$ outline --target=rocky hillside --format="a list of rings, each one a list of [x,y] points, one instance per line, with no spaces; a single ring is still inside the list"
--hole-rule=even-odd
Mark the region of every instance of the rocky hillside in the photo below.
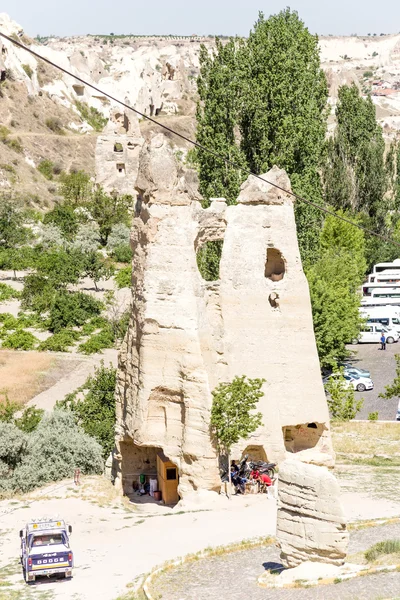
[[[61,170],[84,169],[109,190],[114,189],[131,194],[137,172],[137,158],[144,138],[150,138],[158,127],[143,120],[139,122],[132,111],[126,111],[103,95],[67,76],[6,41],[0,39],[0,189],[17,191],[28,203],[39,206],[51,205],[57,198],[57,175]],[[195,134],[196,78],[198,74],[200,43],[213,45],[213,39],[183,38],[171,37],[91,36],[32,40],[27,37],[20,26],[3,13],[0,17],[0,30],[35,49],[39,53],[142,112],[177,129],[192,138]],[[371,93],[377,108],[377,116],[387,136],[392,138],[400,129],[400,35],[375,37],[321,37],[321,59],[329,82],[332,110],[330,129],[334,127],[334,111],[339,85],[354,82],[366,93]],[[186,147],[178,138],[172,137],[177,150]],[[50,171],[42,168],[43,161],[51,161]]]

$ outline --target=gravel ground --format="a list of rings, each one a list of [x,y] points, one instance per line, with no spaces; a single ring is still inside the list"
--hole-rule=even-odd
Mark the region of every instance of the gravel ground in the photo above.
[[[279,566],[279,551],[273,546],[235,552],[197,561],[166,572],[156,581],[153,591],[164,600],[221,600],[229,597],[229,600],[292,600],[295,596],[297,600],[376,600],[400,598],[400,572],[392,572],[361,577],[333,585],[302,589],[303,588],[275,590],[257,587],[257,580],[264,570]],[[386,539],[400,538],[400,523],[362,529],[351,533],[349,552],[351,554],[365,550],[378,541]]]
[[[369,413],[378,411],[380,420],[395,420],[399,398],[394,398],[390,400],[385,400],[379,397],[379,393],[383,392],[386,385],[392,384],[395,374],[395,354],[400,354],[400,343],[387,344],[386,351],[380,351],[380,344],[361,344],[348,346],[348,349],[354,352],[354,358],[351,362],[358,367],[367,369],[371,372],[371,377],[374,383],[374,389],[363,393],[355,392],[355,398],[364,398],[364,404],[356,419],[367,419]]]

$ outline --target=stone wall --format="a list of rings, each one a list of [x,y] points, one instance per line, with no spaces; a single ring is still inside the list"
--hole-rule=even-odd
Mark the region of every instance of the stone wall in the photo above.
[[[329,418],[320,372],[313,331],[308,286],[301,266],[294,217],[292,197],[252,177],[243,184],[237,205],[228,207],[223,199],[215,199],[207,210],[202,210],[193,173],[180,171],[164,135],[157,135],[142,149],[137,187],[139,197],[132,235],[133,255],[133,311],[130,325],[120,356],[117,398],[117,450],[121,456],[131,443],[135,448],[158,447],[178,466],[180,477],[179,489],[181,497],[192,489],[219,489],[218,460],[210,435],[211,392],[219,382],[230,380],[236,375],[265,378],[264,395],[259,404],[264,423],[250,439],[238,445],[233,454],[237,459],[246,447],[272,461],[282,461],[287,454],[301,452],[303,460],[333,464],[329,427]],[[207,241],[223,239],[219,281],[204,282],[197,267],[196,253]],[[291,447],[285,446],[285,430],[302,426],[313,432]],[[264,176],[289,189],[290,182],[285,172],[275,168]],[[116,461],[117,485],[123,486],[124,459]]]

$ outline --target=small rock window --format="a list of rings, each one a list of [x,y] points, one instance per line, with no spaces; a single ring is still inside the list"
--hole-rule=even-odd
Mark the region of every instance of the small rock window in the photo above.
[[[118,152],[119,153],[123,152],[123,145],[121,143],[117,142],[114,145],[114,152]]]
[[[125,164],[123,163],[117,163],[116,167],[119,174],[121,175],[125,175]]]
[[[285,272],[285,261],[281,253],[278,249],[274,248],[267,248],[267,257],[265,269],[265,277],[273,281],[279,281],[283,279]]]
[[[77,96],[82,96],[84,95],[85,87],[84,85],[74,84],[72,86]]]

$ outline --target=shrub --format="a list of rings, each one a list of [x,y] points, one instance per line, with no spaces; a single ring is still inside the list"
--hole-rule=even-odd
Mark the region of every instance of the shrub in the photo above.
[[[33,75],[33,71],[30,65],[24,64],[21,65],[27,76],[31,79]]]
[[[400,551],[400,539],[395,539],[393,540],[386,540],[375,544],[364,553],[365,558],[368,562],[372,562],[382,555],[388,554],[399,553]]]
[[[101,473],[103,469],[102,448],[96,441],[85,433],[76,423],[74,415],[68,411],[57,410],[44,416],[35,430],[26,437],[26,448],[21,460],[14,470],[12,485],[14,490],[25,493],[39,486],[71,476],[75,468],[80,468],[83,474]]]
[[[24,308],[28,308],[40,315],[49,311],[54,301],[55,296],[57,292],[51,282],[47,278],[42,275],[36,274],[30,274],[25,278],[25,282],[21,297],[21,306]]]
[[[2,347],[5,348],[25,350],[32,350],[36,345],[38,341],[36,337],[32,333],[22,330],[18,330],[13,333],[9,335],[4,339],[2,343]]]
[[[106,328],[100,332],[91,336],[87,341],[79,345],[78,352],[88,355],[97,353],[101,352],[104,348],[112,348],[114,345],[114,337],[111,328]]]
[[[65,237],[71,241],[76,234],[78,229],[78,217],[74,211],[73,207],[67,204],[62,204],[52,208],[54,209],[44,216],[43,223],[47,224],[51,223],[57,226]]]
[[[100,314],[103,304],[98,300],[88,295],[81,292],[72,292],[65,291],[57,293],[53,304],[50,309],[49,320],[49,330],[56,333],[67,327],[81,326],[92,317]]]
[[[330,378],[325,387],[328,394],[327,401],[330,413],[333,421],[348,421],[354,419],[356,415],[362,407],[364,401],[363,399],[355,400],[354,395],[354,389],[351,387],[346,387],[346,381],[343,375],[343,369],[339,370],[335,365],[332,372],[340,372],[342,376],[335,378]]]
[[[0,302],[2,302],[15,298],[19,298],[21,295],[21,293],[10,286],[6,284],[2,283],[0,283]]]
[[[125,267],[124,268],[119,270],[115,277],[115,281],[119,289],[129,287],[131,287],[132,277],[132,267],[130,264]]]
[[[85,103],[77,101],[75,103],[78,110],[83,120],[87,121],[95,131],[101,132],[104,128],[108,121],[108,119],[102,115],[103,114],[93,107],[90,107]]]
[[[43,159],[39,164],[37,168],[38,170],[46,179],[51,180],[53,179],[53,166],[54,166],[52,161],[48,159]]]
[[[16,465],[20,462],[26,450],[26,446],[27,440],[26,436],[15,424],[7,422],[0,422],[0,460],[4,462],[10,469],[14,469]]]
[[[77,250],[81,252],[86,253],[94,252],[98,249],[100,242],[100,238],[99,227],[97,223],[92,221],[88,223],[80,224],[78,226],[77,232],[74,240],[72,243],[72,247]]]
[[[58,248],[64,248],[66,245],[66,241],[60,228],[54,223],[49,222],[48,224],[42,224],[40,231],[40,247],[47,251],[50,250],[55,250]]]
[[[20,139],[18,137],[17,139],[13,138],[8,138],[4,143],[11,149],[16,152],[19,153],[23,153],[23,147]]]
[[[66,352],[81,337],[81,333],[77,331],[73,330],[64,329],[54,334],[46,340],[40,343],[38,347],[39,351]]]
[[[99,316],[94,318],[89,321],[89,322],[84,324],[81,331],[82,335],[88,336],[98,329],[103,329],[108,323],[107,319],[103,317]]]
[[[36,429],[41,421],[43,417],[45,411],[42,409],[38,409],[35,407],[28,407],[24,409],[21,417],[15,420],[15,425],[22,431],[26,433],[30,433]]]
[[[89,377],[83,386],[73,393],[66,396],[63,401],[57,403],[58,407],[73,411],[77,418],[78,422],[82,427],[85,432],[93,437],[101,444],[103,451],[103,457],[106,458],[114,447],[115,403],[116,370],[111,364],[107,369],[102,361],[100,366],[95,371],[94,375]],[[78,396],[79,392],[84,392],[84,399],[79,401]]]
[[[18,412],[19,408],[20,408],[19,404],[9,399],[7,394],[5,394],[5,398],[3,402],[0,403],[0,422],[12,422],[14,418],[15,413]]]
[[[363,73],[363,77],[365,78],[369,78],[373,76],[373,71],[369,70]]]
[[[60,119],[54,117],[50,117],[45,120],[45,125],[54,133],[60,135],[64,135],[65,133],[61,122]]]
[[[368,414],[368,420],[371,421],[377,421],[378,419],[378,411],[376,411]]]
[[[123,244],[125,245],[120,245],[114,248],[111,254],[111,255],[117,262],[124,263],[129,263],[132,259],[132,252],[131,248],[129,244]]]
[[[129,245],[130,239],[130,230],[128,226],[124,223],[118,223],[112,226],[107,242],[107,251],[112,253],[115,248],[125,245]]]

